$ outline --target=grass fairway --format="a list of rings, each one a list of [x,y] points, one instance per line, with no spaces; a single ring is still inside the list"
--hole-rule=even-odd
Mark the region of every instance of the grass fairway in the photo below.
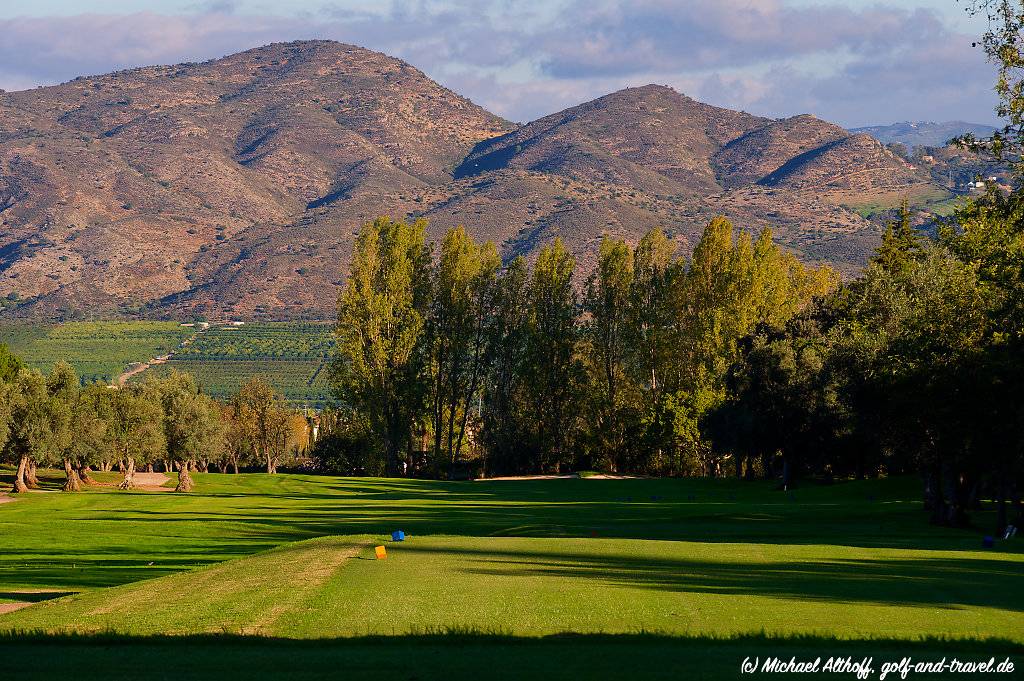
[[[745,656],[912,655],[923,660],[953,654],[980,659],[1007,654],[1024,664],[1024,556],[1013,540],[982,551],[979,532],[931,528],[923,521],[914,480],[852,482],[779,493],[767,484],[725,480],[556,480],[459,483],[318,477],[197,475],[196,494],[122,493],[105,488],[74,495],[42,492],[0,506],[0,599],[42,601],[0,617],[0,648],[20,676],[85,675],[103,659],[148,651],[156,658],[189,657],[178,678],[224,678],[225,663],[297,678],[314,678],[344,665],[346,678],[369,678],[378,674],[414,678],[497,678],[735,677]],[[54,599],[25,593],[44,589],[73,594]],[[385,540],[398,527],[412,535],[403,543]],[[387,544],[388,560],[373,560],[373,545]],[[149,676],[135,666],[127,679]],[[90,650],[85,665],[78,649]],[[949,635],[972,640],[941,641]]]

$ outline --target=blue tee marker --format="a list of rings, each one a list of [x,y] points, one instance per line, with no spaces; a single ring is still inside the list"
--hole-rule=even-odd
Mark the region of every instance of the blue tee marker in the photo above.
[[[392,540],[396,542],[404,541],[405,537],[404,531],[400,530],[396,530],[392,532]]]

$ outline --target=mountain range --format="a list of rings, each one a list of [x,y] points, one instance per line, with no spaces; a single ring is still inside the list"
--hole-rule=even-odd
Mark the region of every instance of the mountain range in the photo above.
[[[559,236],[577,257],[581,279],[590,271],[603,233],[635,242],[650,227],[662,226],[684,254],[691,250],[708,220],[720,213],[753,232],[771,226],[777,241],[806,261],[831,264],[847,275],[857,271],[878,241],[880,226],[862,206],[895,205],[903,196],[933,198],[946,196],[927,174],[885,148],[871,135],[851,132],[807,114],[778,120],[710,106],[658,84],[625,89],[525,124],[515,125],[438,84],[404,61],[358,47],[326,40],[269,45],[208,62],[148,67],[74,80],[60,85],[0,94],[0,289],[6,316],[71,318],[94,314],[158,317],[330,318],[344,277],[354,237],[362,223],[379,215],[428,218],[431,239],[462,223],[480,240],[494,240],[505,258],[531,254]]]
[[[940,147],[945,146],[950,139],[970,133],[980,138],[989,136],[997,129],[991,125],[969,123],[962,121],[930,122],[924,121],[909,121],[892,124],[853,128],[852,132],[869,134],[884,144],[901,143],[912,149],[917,146]]]

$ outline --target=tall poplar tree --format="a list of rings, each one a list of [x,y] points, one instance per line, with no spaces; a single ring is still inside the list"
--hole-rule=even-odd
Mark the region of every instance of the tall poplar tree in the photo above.
[[[527,384],[531,399],[531,420],[534,425],[534,440],[540,468],[558,472],[562,466],[571,463],[570,444],[575,433],[578,374],[575,358],[578,331],[576,298],[572,283],[575,261],[559,239],[541,249],[534,266],[528,292],[529,303]]]
[[[611,465],[613,470],[622,468],[625,463],[624,455],[631,445],[626,413],[631,394],[628,367],[631,313],[630,306],[633,283],[633,254],[625,242],[604,237],[600,245],[597,266],[588,281],[584,303],[584,309],[588,316],[585,329],[591,378],[590,402],[594,405],[589,425],[600,461]]]
[[[535,459],[527,408],[527,380],[529,305],[528,301],[529,269],[525,260],[520,256],[512,260],[498,279],[492,321],[488,328],[485,363],[488,369],[484,388],[481,439],[485,447],[487,464],[490,472],[513,474],[531,471]]]
[[[332,371],[338,397],[367,417],[374,433],[383,443],[389,474],[402,473],[401,462],[411,439],[413,427],[423,414],[423,353],[420,347],[430,293],[430,252],[424,241],[425,221],[419,220],[409,224],[382,217],[364,225],[355,243],[350,272],[338,305],[337,352]]]
[[[492,323],[500,259],[494,246],[489,242],[482,247],[475,244],[462,226],[449,230],[442,242],[439,259],[434,271],[433,294],[426,326],[426,342],[429,358],[431,424],[433,433],[433,456],[453,467],[460,455],[471,410],[481,388],[485,367],[488,326]]]

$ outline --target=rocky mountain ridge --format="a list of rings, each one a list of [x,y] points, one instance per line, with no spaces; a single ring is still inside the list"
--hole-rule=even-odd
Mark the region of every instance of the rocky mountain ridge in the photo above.
[[[647,228],[662,225],[685,253],[710,218],[721,213],[754,232],[771,225],[778,241],[808,261],[829,263],[848,273],[856,271],[878,239],[878,226],[855,210],[857,203],[937,191],[927,176],[865,135],[856,135],[812,116],[773,120],[703,104],[660,85],[629,88],[517,127],[436,83],[407,63],[363,48],[324,40],[270,45],[204,63],[140,68],[0,96],[0,297],[6,297],[3,314],[69,319],[83,314],[268,318],[330,318],[358,226],[380,214],[428,218],[433,239],[455,224],[465,224],[477,238],[494,240],[506,257],[531,254],[555,237],[563,238],[587,273],[603,233],[635,241]]]

